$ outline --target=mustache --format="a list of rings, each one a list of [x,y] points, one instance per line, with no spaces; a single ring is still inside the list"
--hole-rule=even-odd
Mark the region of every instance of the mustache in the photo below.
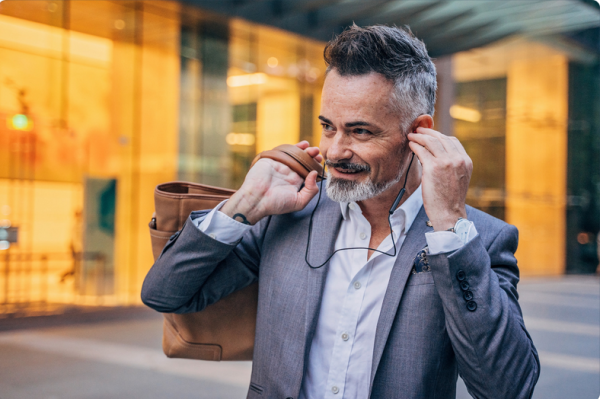
[[[332,162],[328,160],[324,163],[328,167],[344,169],[359,172],[364,172],[362,171],[368,172],[371,170],[370,166],[367,164],[361,164],[346,162]]]

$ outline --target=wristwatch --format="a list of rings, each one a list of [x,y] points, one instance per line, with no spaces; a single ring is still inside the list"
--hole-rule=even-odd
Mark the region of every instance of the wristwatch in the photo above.
[[[469,234],[470,229],[472,225],[472,222],[467,219],[460,217],[459,218],[454,227],[447,230],[453,232],[458,235],[464,245],[467,242]]]

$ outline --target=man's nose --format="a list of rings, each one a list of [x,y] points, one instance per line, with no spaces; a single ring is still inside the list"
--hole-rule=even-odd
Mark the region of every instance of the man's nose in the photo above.
[[[327,151],[326,158],[331,161],[336,162],[344,160],[350,160],[353,154],[350,148],[351,143],[350,139],[347,135],[342,132],[338,131],[333,138]]]

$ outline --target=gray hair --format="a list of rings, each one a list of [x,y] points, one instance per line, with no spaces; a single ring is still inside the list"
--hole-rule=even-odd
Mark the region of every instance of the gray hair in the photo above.
[[[419,115],[426,114],[433,116],[435,104],[437,84],[435,66],[428,54],[424,43],[413,35],[409,27],[400,28],[395,26],[376,25],[365,27],[360,27],[354,24],[331,40],[324,49],[324,58],[327,65],[327,72],[334,69],[342,76],[356,76],[363,75],[373,72],[381,74],[396,86],[391,100],[402,120],[400,129],[407,134],[413,122]]]

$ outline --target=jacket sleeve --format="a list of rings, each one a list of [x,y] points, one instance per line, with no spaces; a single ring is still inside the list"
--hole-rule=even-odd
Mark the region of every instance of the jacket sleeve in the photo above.
[[[257,281],[263,232],[270,219],[266,217],[244,234],[240,242],[233,244],[223,243],[208,236],[195,226],[191,219],[197,217],[193,211],[181,230],[172,236],[145,278],[142,288],[141,297],[144,304],[160,312],[167,313],[184,313],[197,312],[220,299]]]
[[[446,326],[455,354],[459,372],[472,396],[476,398],[530,398],[540,373],[539,357],[533,343],[524,325],[516,288],[519,277],[519,272],[514,254],[518,243],[518,231],[513,225],[505,225],[486,248],[479,235],[455,252],[430,256],[429,261],[437,290],[442,300],[446,321]]]

